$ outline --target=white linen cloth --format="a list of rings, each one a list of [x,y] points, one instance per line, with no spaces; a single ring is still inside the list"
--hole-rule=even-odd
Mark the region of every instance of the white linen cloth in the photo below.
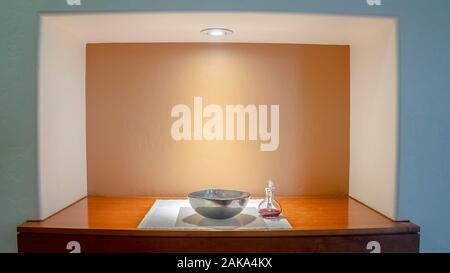
[[[208,219],[196,213],[191,207],[187,199],[175,200],[162,200],[158,199],[143,218],[138,228],[143,229],[216,229],[224,230],[245,229],[290,229],[292,228],[287,219],[281,215],[278,219],[272,220],[262,218],[258,213],[257,208],[262,199],[250,199],[246,207],[241,214],[229,219],[221,220]]]

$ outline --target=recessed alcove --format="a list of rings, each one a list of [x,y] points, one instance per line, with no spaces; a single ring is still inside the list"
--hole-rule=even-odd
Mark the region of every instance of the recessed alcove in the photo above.
[[[397,195],[397,98],[398,94],[397,77],[397,44],[396,19],[387,18],[274,13],[114,13],[108,14],[41,14],[39,69],[39,219],[44,219],[88,194],[86,143],[86,45],[106,43],[207,43],[215,42],[226,43],[334,45],[350,46],[350,103],[348,195],[392,219],[396,219]],[[217,41],[199,33],[202,28],[223,25],[236,31],[233,35]]]

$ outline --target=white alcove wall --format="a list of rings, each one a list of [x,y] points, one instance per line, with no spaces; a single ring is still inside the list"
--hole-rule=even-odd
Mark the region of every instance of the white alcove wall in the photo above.
[[[64,29],[56,22],[42,20],[40,36],[38,99],[38,190],[39,197],[38,204],[39,219],[44,219],[50,215],[85,196],[87,191],[86,149],[85,102],[85,43],[80,37]]]
[[[342,16],[278,13],[121,13],[81,14],[44,14],[40,16],[38,133],[39,165],[38,194],[39,220],[44,219],[56,212],[87,195],[85,112],[85,47],[86,43],[125,42],[226,42],[257,43],[326,44],[350,45],[351,83],[350,97],[351,101],[350,118],[350,162],[349,195],[391,218],[396,220],[397,190],[398,71],[397,62],[397,20],[392,18]],[[202,28],[220,26],[233,29],[235,33],[225,39],[215,40],[199,33]]]

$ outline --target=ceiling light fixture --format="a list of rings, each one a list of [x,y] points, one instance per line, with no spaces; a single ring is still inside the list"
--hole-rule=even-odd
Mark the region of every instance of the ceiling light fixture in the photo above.
[[[207,28],[202,30],[201,29],[201,33],[213,37],[221,37],[233,34],[233,31],[229,29],[223,28]]]

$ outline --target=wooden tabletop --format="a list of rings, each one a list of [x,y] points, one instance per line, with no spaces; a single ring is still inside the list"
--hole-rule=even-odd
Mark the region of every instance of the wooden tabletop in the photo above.
[[[103,197],[89,196],[64,209],[43,221],[28,221],[18,227],[18,232],[73,234],[110,235],[142,236],[181,237],[220,237],[237,236],[253,237],[304,236],[348,235],[385,234],[416,233],[420,231],[418,226],[409,222],[397,222],[390,219],[349,197],[283,197],[278,198],[283,210],[283,214],[288,220],[293,228],[288,230],[275,229],[269,230],[248,230],[218,231],[166,229],[138,229],[137,226],[157,198],[147,197]]]

